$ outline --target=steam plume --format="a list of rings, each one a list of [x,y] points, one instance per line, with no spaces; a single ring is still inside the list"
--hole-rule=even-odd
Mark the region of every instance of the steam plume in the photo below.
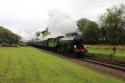
[[[48,17],[48,23],[49,31],[51,32],[51,36],[55,36],[64,35],[67,33],[68,33],[72,32],[77,31],[76,20],[75,20],[69,15],[62,12],[57,9],[54,9],[48,12],[49,19]]]

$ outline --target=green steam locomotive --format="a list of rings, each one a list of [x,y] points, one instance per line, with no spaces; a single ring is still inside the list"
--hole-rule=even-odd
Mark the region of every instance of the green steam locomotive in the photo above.
[[[87,51],[85,47],[84,48],[84,43],[80,37],[78,36],[77,36],[70,38],[71,37],[57,36],[59,37],[52,38],[46,39],[48,40],[39,41],[31,42],[33,41],[28,42],[29,45],[40,48],[56,52],[64,55],[68,55],[78,57],[84,57],[85,56]]]

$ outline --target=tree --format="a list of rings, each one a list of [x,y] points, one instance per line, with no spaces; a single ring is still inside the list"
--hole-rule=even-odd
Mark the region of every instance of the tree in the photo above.
[[[50,35],[50,33],[48,29],[48,26],[44,31],[40,32],[43,34],[43,38],[44,37],[48,35]]]
[[[21,37],[7,29],[2,26],[0,26],[0,43],[8,43],[9,44],[18,43],[20,39],[20,38]]]
[[[48,26],[46,29],[42,31],[36,32],[36,36],[39,37],[42,33],[43,37],[44,37],[48,35],[50,35],[50,33],[48,29]]]
[[[77,21],[78,30],[83,34],[81,34],[81,38],[87,43],[97,43],[99,38],[99,31],[98,24],[96,22],[83,18]]]
[[[95,22],[91,21],[87,23],[83,32],[83,36],[84,40],[88,43],[94,44],[98,43],[99,35],[99,31],[98,24]]]
[[[113,6],[112,8],[107,9],[105,13],[102,15],[101,15],[99,20],[101,28],[104,28],[101,30],[105,30],[105,37],[103,34],[102,38],[103,37],[102,39],[106,39],[108,43],[113,44],[120,44],[125,43],[125,38],[124,40],[125,36],[125,6],[124,5],[120,5],[120,7]]]
[[[80,32],[84,31],[85,26],[87,23],[88,21],[89,23],[89,20],[85,18],[80,18],[82,19],[79,19],[76,23],[78,27],[78,29]]]
[[[106,30],[105,27],[101,27],[99,30],[99,42],[104,44],[105,43],[107,42],[106,34]]]

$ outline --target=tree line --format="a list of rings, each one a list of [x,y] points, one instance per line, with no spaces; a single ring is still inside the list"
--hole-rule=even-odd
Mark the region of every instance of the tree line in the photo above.
[[[0,26],[0,44],[9,44],[7,45],[16,44],[20,41],[20,36],[14,33],[6,28],[5,28],[2,26]]]
[[[81,33],[81,35],[80,35],[82,39],[83,39],[85,43],[92,44],[125,44],[125,5],[121,4],[120,6],[114,6],[110,8],[106,9],[105,13],[101,15],[100,16],[98,22],[92,21],[88,19],[84,18],[79,19],[76,23],[77,23],[78,29]]]

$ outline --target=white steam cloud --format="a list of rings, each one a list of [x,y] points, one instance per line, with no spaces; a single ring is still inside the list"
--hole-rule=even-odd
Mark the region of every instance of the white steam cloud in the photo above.
[[[33,40],[39,39],[42,40],[47,39],[52,37],[63,36],[67,34],[67,33],[76,32],[77,31],[76,20],[74,19],[68,14],[62,12],[57,9],[53,9],[53,10],[48,11],[48,20],[45,22],[43,23],[46,23],[46,26],[41,26],[43,27],[36,30],[38,31],[34,30],[35,31],[34,34],[33,34],[28,38],[32,37]],[[38,37],[36,36],[37,32],[39,32],[43,30],[45,30],[45,29],[47,26],[50,33],[51,34],[43,38],[42,34]],[[25,35],[27,34],[22,33]],[[32,32],[31,30],[30,32]]]
[[[72,32],[77,31],[76,20],[75,20],[69,15],[62,12],[57,9],[54,9],[48,12],[48,16],[49,16],[47,25],[49,30],[51,34],[51,36],[55,36],[66,35],[64,34],[68,33]]]

